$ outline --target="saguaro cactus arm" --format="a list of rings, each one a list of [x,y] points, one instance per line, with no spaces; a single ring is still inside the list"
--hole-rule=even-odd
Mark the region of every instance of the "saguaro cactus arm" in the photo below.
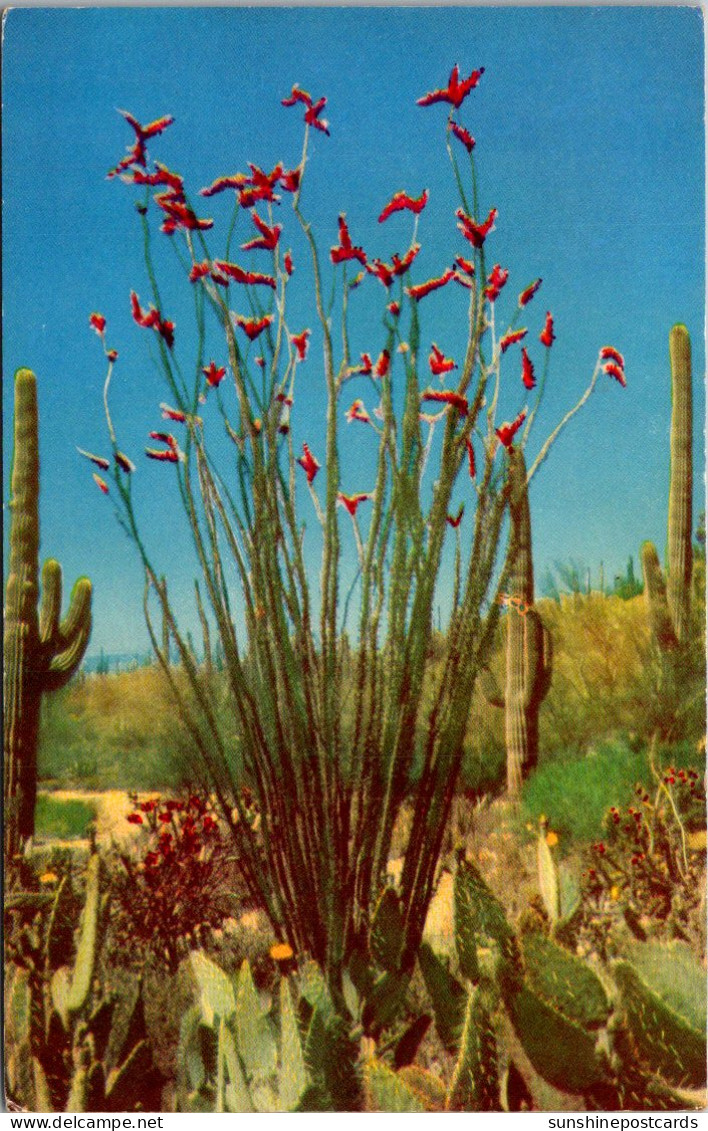
[[[672,651],[678,646],[678,638],[671,617],[667,597],[667,586],[660,565],[657,551],[652,542],[645,542],[641,549],[641,558],[647,606],[651,631],[657,644],[662,651]]]

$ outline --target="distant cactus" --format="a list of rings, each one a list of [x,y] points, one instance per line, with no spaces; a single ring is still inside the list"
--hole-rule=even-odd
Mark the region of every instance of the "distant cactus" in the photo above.
[[[503,695],[489,671],[484,672],[481,682],[482,691],[492,705],[504,707],[507,760],[507,789],[512,796],[518,795],[524,775],[537,764],[538,756],[540,706],[550,687],[552,671],[552,643],[550,635],[534,606],[534,584],[530,513],[524,456],[520,450],[510,449],[510,513],[516,539],[516,553],[511,566],[507,597],[509,609],[506,619],[506,681]]]
[[[676,324],[669,335],[672,395],[669,506],[666,573],[666,583],[658,572],[658,556],[652,544],[646,542],[641,550],[646,592],[653,634],[661,651],[670,651],[685,642],[689,630],[692,561],[692,385],[690,337],[684,324]]]
[[[14,447],[11,491],[10,559],[6,593],[4,640],[4,758],[5,848],[6,861],[19,852],[33,834],[37,781],[37,747],[41,696],[63,686],[76,671],[83,657],[91,631],[91,582],[83,577],[75,583],[67,616],[61,621],[61,566],[51,559],[43,565],[41,608],[37,609],[39,589],[39,465],[36,378],[30,370],[20,368],[15,375],[15,408]]]

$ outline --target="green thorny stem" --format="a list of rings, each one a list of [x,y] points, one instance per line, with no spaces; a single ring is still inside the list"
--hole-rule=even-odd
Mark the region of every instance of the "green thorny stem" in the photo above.
[[[404,316],[384,316],[385,344],[393,363],[386,374],[371,383],[380,396],[380,427],[368,530],[355,525],[360,597],[357,641],[348,649],[345,620],[337,624],[343,557],[338,504],[341,489],[338,438],[342,386],[353,373],[349,351],[350,282],[342,271],[341,359],[337,362],[317,243],[300,206],[309,139],[307,125],[292,208],[310,250],[315,306],[322,334],[326,408],[324,507],[311,489],[323,535],[319,611],[313,610],[311,574],[305,552],[305,528],[296,513],[297,463],[289,429],[283,427],[282,396],[293,396],[297,361],[286,317],[288,274],[281,264],[279,243],[272,252],[273,306],[266,311],[253,285],[246,292],[253,315],[273,313],[275,324],[265,332],[259,389],[239,344],[227,298],[207,275],[194,287],[199,356],[191,392],[170,348],[159,338],[159,363],[177,408],[186,414],[186,440],[175,473],[204,583],[204,604],[198,590],[198,611],[204,639],[204,665],[180,629],[167,589],[139,531],[129,479],[115,471],[118,518],[138,548],[146,576],[145,613],[154,650],[236,843],[247,891],[265,908],[279,937],[321,963],[338,1009],[346,1011],[342,989],[345,964],[355,950],[365,950],[370,913],[386,879],[394,827],[404,804],[413,810],[399,890],[405,919],[404,969],[410,968],[422,936],[461,760],[475,679],[491,648],[506,578],[516,550],[511,530],[503,563],[498,559],[509,499],[508,458],[500,456],[495,424],[500,359],[492,339],[490,365],[484,362],[483,339],[493,329],[484,292],[484,248],[474,249],[475,278],[470,287],[465,356],[455,392],[469,403],[465,417],[449,404],[438,415],[443,430],[436,480],[425,473],[433,446],[422,438],[419,371],[421,340],[417,300],[398,291],[411,319],[406,341],[400,329]],[[442,663],[432,670],[429,662],[434,602],[440,577],[451,499],[473,438],[483,453],[474,488],[477,499],[471,548],[465,561],[457,531],[455,596]],[[238,411],[232,426],[221,387],[212,393],[232,444],[235,490],[205,442],[206,427],[196,415],[209,309],[224,333]],[[180,662],[175,669],[151,622],[150,600],[156,600]],[[183,271],[209,250],[202,231],[184,233],[190,260],[180,259]],[[160,307],[146,215],[142,214],[144,248],[155,304]],[[256,832],[242,800],[241,785],[252,788],[262,817]],[[246,630],[246,644],[240,643],[232,611],[235,576]],[[219,719],[226,700],[233,712],[235,738],[226,739]],[[212,630],[222,647],[223,674],[210,665]],[[403,354],[406,384],[402,392],[391,374],[394,359]],[[463,207],[467,200],[455,157],[449,149]],[[474,161],[470,157],[475,213],[478,205]],[[116,445],[106,389],[106,412],[111,442]],[[490,379],[497,385],[490,405],[486,398]],[[530,474],[548,453],[545,445]]]

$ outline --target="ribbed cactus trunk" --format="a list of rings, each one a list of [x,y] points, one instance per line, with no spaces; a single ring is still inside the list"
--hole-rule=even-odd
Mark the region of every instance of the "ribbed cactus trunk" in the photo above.
[[[670,447],[670,474],[666,577],[662,574],[656,549],[649,541],[642,546],[642,561],[647,605],[654,639],[662,652],[672,652],[686,642],[689,633],[692,566],[692,386],[690,337],[684,324],[676,324],[669,333],[669,344],[671,370],[672,408]]]
[[[678,324],[671,329],[669,341],[672,391],[671,449],[667,560],[667,597],[672,621],[679,644],[685,640],[689,626],[692,565],[692,383],[690,338],[686,326]]]
[[[62,687],[78,668],[86,648],[91,630],[91,584],[85,577],[75,584],[67,617],[60,624],[61,600],[61,569],[57,561],[46,561],[42,573],[42,599],[39,614],[37,607],[39,592],[39,465],[36,378],[30,370],[20,368],[15,377],[15,419],[11,495],[10,557],[5,606],[3,691],[4,697],[4,844],[6,861],[21,851],[34,832],[34,814],[37,786],[37,751],[41,694]]]
[[[507,756],[507,790],[513,796],[519,795],[523,778],[537,764],[539,744],[539,708],[550,686],[552,656],[550,636],[533,605],[534,587],[530,513],[525,460],[522,452],[512,448],[510,455],[510,516],[515,527],[517,547],[510,574],[507,626],[505,705],[505,732]]]

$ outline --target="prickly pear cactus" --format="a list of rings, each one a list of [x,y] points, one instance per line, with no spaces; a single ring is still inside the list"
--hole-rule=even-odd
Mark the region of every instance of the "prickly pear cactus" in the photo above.
[[[61,566],[50,559],[43,566],[41,608],[37,608],[39,589],[39,465],[36,378],[29,369],[19,369],[15,377],[15,424],[11,493],[10,556],[6,595],[4,639],[4,742],[5,858],[10,861],[33,835],[37,776],[37,746],[41,696],[63,686],[76,671],[83,657],[91,631],[91,582],[83,577],[74,585],[68,614],[61,620]]]

